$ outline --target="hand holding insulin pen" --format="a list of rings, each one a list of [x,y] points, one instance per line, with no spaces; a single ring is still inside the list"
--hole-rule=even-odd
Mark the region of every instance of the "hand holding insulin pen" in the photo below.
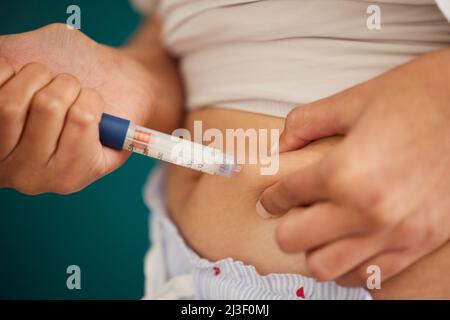
[[[127,120],[104,113],[99,124],[100,140],[103,145],[119,150],[123,149],[141,154],[164,161],[210,174],[214,174],[229,177],[235,172],[240,171],[240,166],[238,166],[234,156],[224,153],[218,149],[207,146],[150,129],[139,126]]]

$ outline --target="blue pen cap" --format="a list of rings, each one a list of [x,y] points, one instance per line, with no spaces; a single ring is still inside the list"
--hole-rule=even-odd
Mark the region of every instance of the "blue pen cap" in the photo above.
[[[99,127],[100,142],[104,145],[115,149],[122,150],[126,136],[130,123],[130,121],[104,113],[103,112]]]

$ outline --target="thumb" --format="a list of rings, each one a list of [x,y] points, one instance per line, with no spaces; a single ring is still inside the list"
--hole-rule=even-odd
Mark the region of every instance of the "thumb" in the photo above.
[[[360,85],[334,95],[303,106],[296,107],[286,116],[285,127],[280,137],[279,151],[283,152],[295,150],[304,146],[310,142],[318,139],[336,135],[346,135],[359,116],[365,105],[368,97],[366,90]]]

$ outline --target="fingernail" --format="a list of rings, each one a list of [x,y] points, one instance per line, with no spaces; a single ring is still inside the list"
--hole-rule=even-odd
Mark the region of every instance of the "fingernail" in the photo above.
[[[268,219],[273,217],[263,206],[260,200],[259,199],[256,205],[256,211],[259,216],[264,219]]]

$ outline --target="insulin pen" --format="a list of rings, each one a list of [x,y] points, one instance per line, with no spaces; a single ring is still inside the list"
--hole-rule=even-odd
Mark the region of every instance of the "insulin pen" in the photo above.
[[[235,172],[240,171],[240,166],[237,165],[235,157],[222,152],[221,150],[207,146],[174,136],[136,125],[130,121],[104,113],[99,124],[100,140],[103,145],[119,150],[126,150],[144,155],[164,161],[210,174],[214,174],[229,177]]]

